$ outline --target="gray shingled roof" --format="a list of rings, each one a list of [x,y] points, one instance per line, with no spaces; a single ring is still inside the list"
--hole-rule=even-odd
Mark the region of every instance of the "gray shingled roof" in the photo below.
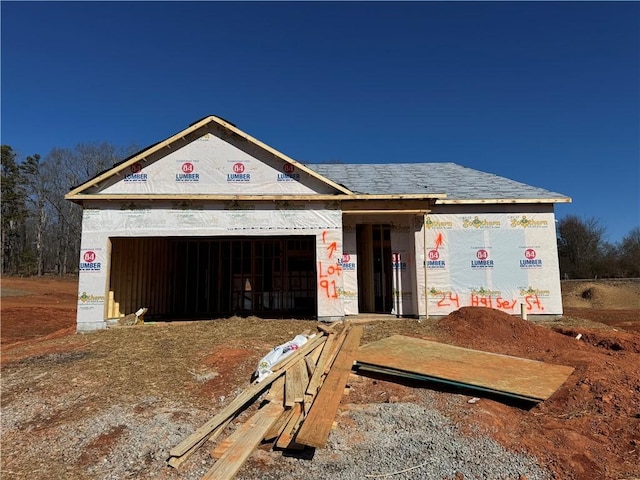
[[[452,163],[400,163],[398,164],[309,164],[305,165],[326,178],[343,185],[355,193],[362,194],[414,194],[445,193],[448,200],[515,199],[547,199],[551,200],[568,199],[565,195],[525,184],[492,174],[465,167]]]

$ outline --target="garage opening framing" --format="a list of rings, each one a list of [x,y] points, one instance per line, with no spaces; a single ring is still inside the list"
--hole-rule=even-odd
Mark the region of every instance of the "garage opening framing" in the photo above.
[[[217,237],[111,238],[111,266],[110,271],[108,317],[119,316],[133,312],[142,307],[150,308],[146,318],[158,319],[211,318],[233,315],[257,315],[264,318],[289,316],[314,317],[317,311],[315,236],[277,236],[273,237]]]

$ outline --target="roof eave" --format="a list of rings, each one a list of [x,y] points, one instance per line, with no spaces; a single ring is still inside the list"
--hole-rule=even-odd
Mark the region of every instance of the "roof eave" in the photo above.
[[[456,205],[487,204],[538,204],[561,203],[571,203],[572,199],[568,197],[554,197],[552,198],[520,198],[478,199],[445,199],[436,201],[437,204]]]
[[[152,201],[165,200],[193,200],[216,201],[281,201],[285,200],[292,201],[325,201],[376,200],[440,200],[446,198],[446,194],[432,194],[428,195],[420,194],[388,194],[367,195],[363,194],[319,194],[297,195],[286,194],[280,195],[240,195],[218,194],[99,194],[70,193],[65,195],[65,199],[78,203],[85,201],[121,201],[144,200]]]

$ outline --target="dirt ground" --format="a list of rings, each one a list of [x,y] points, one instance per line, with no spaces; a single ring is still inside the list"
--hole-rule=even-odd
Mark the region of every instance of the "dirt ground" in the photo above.
[[[104,409],[132,401],[139,416],[158,422],[164,418],[184,422],[189,411],[214,411],[245,387],[258,361],[275,346],[316,325],[306,320],[225,319],[122,327],[82,335],[74,333],[78,280],[49,278],[2,278],[1,319],[2,410],[3,414],[1,478],[100,478],[99,468],[123,437],[135,433],[137,419],[130,418],[103,426]],[[388,320],[366,323],[363,344],[397,333],[503,354],[575,367],[573,374],[551,398],[531,408],[488,397],[470,406],[469,393],[428,386],[439,390],[438,410],[469,432],[483,431],[508,449],[527,452],[559,479],[640,479],[640,281],[562,282],[565,316],[556,320],[528,322],[491,309],[465,307],[439,320]],[[416,389],[425,387],[353,375],[349,404],[410,401],[417,400]],[[138,471],[130,466],[108,478],[184,478],[167,467],[157,470],[158,459],[146,458]],[[180,436],[169,437],[156,423],[153,430],[138,431],[141,438],[156,438],[171,448],[181,440]],[[85,439],[80,442],[77,424],[82,419]],[[211,417],[188,419],[198,427]],[[64,398],[64,404],[40,400]]]

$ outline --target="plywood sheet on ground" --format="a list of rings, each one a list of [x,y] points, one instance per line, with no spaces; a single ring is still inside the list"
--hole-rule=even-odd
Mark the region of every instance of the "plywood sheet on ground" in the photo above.
[[[414,374],[413,378],[423,378],[428,380],[441,381],[498,393],[503,393],[531,400],[544,400],[551,396],[566,380],[573,371],[572,367],[552,364],[521,358],[469,349],[421,339],[399,335],[395,335],[360,347],[355,359],[359,365],[380,367]]]

